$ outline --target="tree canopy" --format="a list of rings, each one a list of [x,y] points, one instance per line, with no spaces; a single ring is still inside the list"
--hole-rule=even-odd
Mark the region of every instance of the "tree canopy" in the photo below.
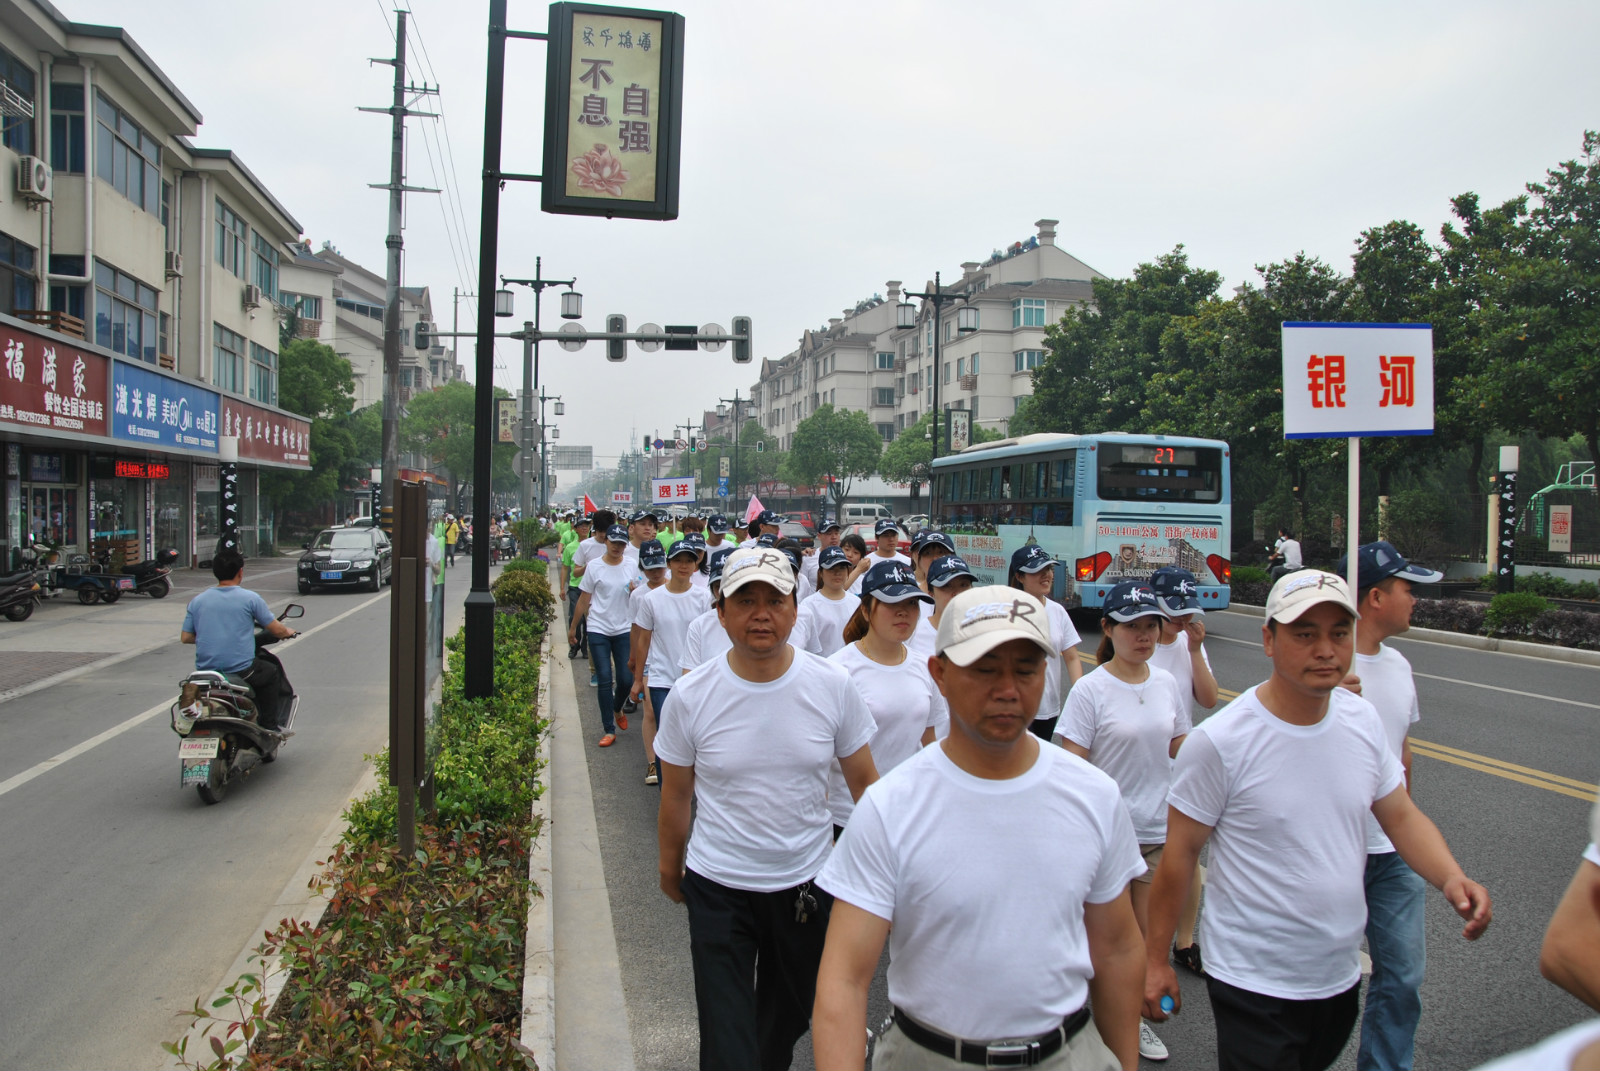
[[[883,449],[883,441],[864,411],[836,409],[832,404],[824,404],[797,425],[787,457],[779,472],[790,484],[798,486],[816,486],[831,478],[838,483],[840,499],[847,495],[851,482],[856,478],[869,476],[876,472]]]
[[[472,384],[459,380],[411,397],[400,425],[400,444],[402,451],[420,454],[448,472],[451,482],[452,500],[460,510],[462,492],[473,476],[475,405],[476,390]],[[518,451],[514,444],[495,443],[492,460],[492,487],[496,490],[511,490],[518,486],[518,479],[511,465]],[[509,391],[496,387],[493,392],[496,399],[511,397]]]
[[[879,474],[886,480],[899,483],[927,481],[932,457],[932,442],[928,433],[934,422],[932,412],[923,415],[915,424],[906,427],[891,443],[884,446],[878,468]],[[972,428],[972,442],[979,443],[998,440],[1001,436],[999,432],[974,424]]]
[[[364,477],[380,449],[374,422],[351,412],[354,401],[354,378],[349,361],[316,340],[292,337],[292,333],[279,345],[279,408],[310,418],[310,471],[262,469],[259,492],[279,510],[314,509],[334,499],[339,489]]]

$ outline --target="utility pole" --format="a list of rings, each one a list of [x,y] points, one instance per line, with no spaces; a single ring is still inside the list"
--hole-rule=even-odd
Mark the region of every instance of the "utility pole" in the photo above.
[[[572,291],[576,279],[555,280],[542,278],[542,257],[536,257],[536,270],[533,279],[516,279],[501,277],[502,286],[516,284],[532,288],[535,294],[535,316],[533,321],[524,323],[523,377],[521,413],[521,445],[520,507],[524,518],[531,515],[533,495],[529,448],[533,435],[532,406],[535,395],[540,393],[538,351],[542,290],[549,286],[563,285],[568,287],[568,294],[563,296],[562,311],[563,318],[573,320],[581,318],[581,296]],[[543,433],[540,429],[540,499],[542,504],[547,497],[542,484],[546,467],[543,460]]]
[[[400,300],[403,240],[402,235],[404,192],[438,193],[438,190],[406,186],[404,179],[404,144],[406,116],[436,117],[435,113],[414,112],[405,107],[407,92],[425,95],[437,93],[437,87],[411,86],[406,83],[406,11],[396,11],[395,50],[394,59],[374,58],[371,62],[393,65],[394,69],[392,105],[387,108],[357,108],[361,111],[390,114],[391,118],[391,160],[390,177],[387,184],[369,184],[372,188],[389,190],[389,208],[384,333],[383,380],[382,459],[381,478],[382,508],[381,524],[386,531],[392,530],[391,520],[394,483],[398,476],[398,425],[399,409],[398,382],[402,350]]]

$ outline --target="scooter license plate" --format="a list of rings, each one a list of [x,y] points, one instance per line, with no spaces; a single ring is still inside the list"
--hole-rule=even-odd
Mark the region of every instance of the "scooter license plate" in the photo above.
[[[219,754],[220,738],[211,737],[207,738],[188,739],[180,741],[180,760],[200,760],[213,758]]]
[[[118,589],[128,591],[134,590],[135,586],[135,582],[133,578],[118,578],[117,585]]]
[[[342,571],[321,571],[320,578],[324,580],[337,580],[342,579]]]
[[[188,787],[194,785],[209,783],[211,763],[218,759],[205,759],[191,760],[185,759],[182,765],[180,787]]]

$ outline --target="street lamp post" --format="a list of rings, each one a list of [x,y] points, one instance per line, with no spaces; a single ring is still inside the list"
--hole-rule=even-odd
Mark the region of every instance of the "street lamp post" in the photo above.
[[[532,507],[532,467],[527,456],[533,428],[532,407],[535,393],[540,390],[538,354],[542,290],[550,286],[565,286],[569,288],[562,296],[562,318],[570,320],[580,319],[582,314],[582,295],[572,289],[576,279],[547,279],[542,277],[542,257],[536,257],[536,271],[533,279],[518,279],[501,276],[502,289],[496,292],[497,315],[511,316],[512,294],[503,287],[513,284],[529,287],[535,294],[535,318],[524,323],[523,346],[523,377],[520,438],[524,455],[519,482],[521,514],[525,517],[531,514]],[[541,480],[544,472],[543,437],[541,432],[540,466]],[[545,497],[541,489],[541,504]]]
[[[539,398],[539,416],[540,442],[539,454],[540,462],[539,484],[540,488],[539,507],[541,514],[548,505],[548,478],[549,470],[545,437],[546,426],[544,412],[544,406],[547,401],[555,401],[555,416],[564,416],[565,410],[564,403],[559,395],[546,395],[541,391]],[[559,428],[550,429],[551,438],[559,438]],[[526,474],[526,464],[524,468]]]
[[[932,452],[930,460],[930,509],[931,523],[937,525],[939,504],[937,479],[932,476],[931,462],[939,457],[941,416],[939,390],[942,377],[942,308],[946,302],[966,302],[967,296],[964,292],[945,291],[942,287],[941,274],[936,272],[934,290],[930,293],[905,292],[904,298],[918,298],[933,303],[934,323],[932,425]],[[977,311],[975,307],[967,306],[959,310],[958,329],[963,335],[977,331]],[[904,299],[897,307],[897,326],[903,329],[916,327],[915,307]]]
[[[730,412],[730,407],[735,429],[734,480],[730,502],[737,504],[739,499],[741,464],[740,443],[743,419],[742,409],[749,399],[742,399],[737,388],[733,399],[718,398],[718,418],[726,418]]]

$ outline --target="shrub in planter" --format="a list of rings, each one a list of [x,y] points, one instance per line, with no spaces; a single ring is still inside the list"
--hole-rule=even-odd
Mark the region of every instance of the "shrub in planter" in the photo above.
[[[1269,571],[1261,567],[1247,566],[1234,566],[1231,571],[1232,583],[1268,584],[1269,588],[1272,582]]]
[[[548,619],[555,609],[554,599],[545,576],[538,573],[523,570],[503,572],[490,587],[498,610],[510,613],[518,613],[530,610],[537,611],[541,617]]]
[[[1541,614],[1534,622],[1532,631],[1534,638],[1563,646],[1588,649],[1600,649],[1600,615],[1586,611],[1561,610],[1557,609]]]
[[[1411,619],[1413,626],[1471,634],[1481,634],[1488,606],[1482,603],[1461,599],[1424,599],[1418,601],[1413,611]]]
[[[1535,621],[1542,615],[1555,609],[1552,603],[1537,595],[1524,592],[1511,592],[1497,595],[1492,599],[1485,616],[1484,630],[1488,635],[1505,636],[1526,636],[1532,634]]]
[[[543,576],[547,574],[547,565],[544,561],[537,559],[526,559],[518,558],[506,562],[503,568],[503,573],[524,572],[531,572]]]
[[[1234,566],[1231,573],[1230,590],[1230,602],[1256,606],[1264,605],[1273,582],[1266,569],[1249,566]]]

